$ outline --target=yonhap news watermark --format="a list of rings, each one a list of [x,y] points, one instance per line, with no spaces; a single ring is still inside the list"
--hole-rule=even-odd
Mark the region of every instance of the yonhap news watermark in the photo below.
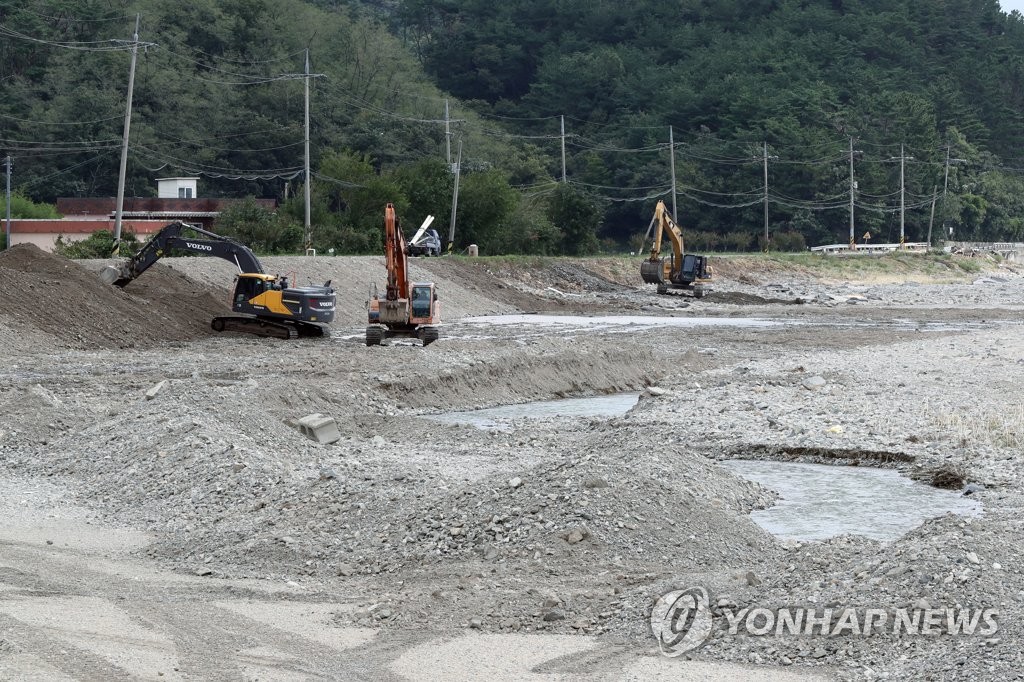
[[[700,586],[667,592],[657,599],[651,613],[651,629],[663,655],[673,657],[695,650],[707,641],[716,629],[728,634],[761,637],[775,636],[828,637],[920,636],[924,637],[955,636],[992,637],[998,630],[998,609],[952,606],[929,608],[904,607],[837,606],[825,607],[791,606],[769,608],[756,606],[743,607],[712,604],[708,591]]]

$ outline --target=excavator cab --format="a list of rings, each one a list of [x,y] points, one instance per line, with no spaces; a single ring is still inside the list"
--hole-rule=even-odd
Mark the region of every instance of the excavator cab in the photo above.
[[[412,286],[412,318],[432,318],[432,302],[434,297],[433,286],[429,284],[420,284]]]

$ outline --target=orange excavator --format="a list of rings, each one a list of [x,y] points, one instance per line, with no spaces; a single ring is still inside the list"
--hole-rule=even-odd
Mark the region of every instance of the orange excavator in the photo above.
[[[367,346],[380,345],[385,338],[402,337],[419,338],[425,347],[438,339],[440,318],[438,298],[434,282],[411,282],[409,278],[408,263],[409,248],[401,228],[393,204],[388,203],[385,210],[385,253],[387,276],[385,296],[381,299],[374,285],[368,304],[368,323],[365,340]]]

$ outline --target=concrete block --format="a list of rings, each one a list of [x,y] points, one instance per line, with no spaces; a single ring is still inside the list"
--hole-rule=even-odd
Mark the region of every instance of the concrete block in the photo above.
[[[336,442],[342,437],[334,419],[323,415],[319,413],[315,413],[298,419],[298,428],[301,433],[308,438],[318,443],[324,444],[328,444]]]

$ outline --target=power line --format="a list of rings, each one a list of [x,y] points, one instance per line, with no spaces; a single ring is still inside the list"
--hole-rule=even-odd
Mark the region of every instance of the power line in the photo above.
[[[105,118],[86,121],[54,122],[43,121],[28,119],[24,119],[4,114],[0,114],[0,118],[36,125],[70,126],[73,125],[87,125],[120,119],[122,115],[118,115]]]
[[[41,39],[18,32],[0,23],[0,35],[54,47],[79,51],[93,52],[126,51],[133,49],[133,42],[112,39],[96,41],[53,41]],[[148,46],[153,44],[142,44]]]
[[[13,11],[31,14],[38,17],[55,21],[60,21],[71,20],[83,23],[101,23],[117,21],[126,21],[131,16],[123,14],[111,15],[107,17],[87,18],[76,17],[71,15],[59,16],[54,16],[42,14],[18,5],[0,2],[0,7],[5,7]]]

